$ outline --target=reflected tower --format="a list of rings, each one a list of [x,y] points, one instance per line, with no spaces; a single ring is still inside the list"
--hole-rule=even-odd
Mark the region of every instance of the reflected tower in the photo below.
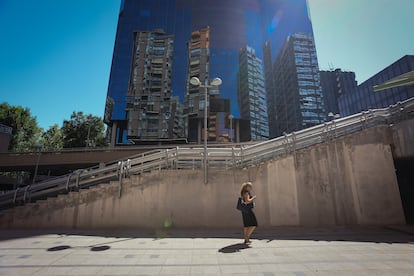
[[[132,116],[129,85],[131,73],[133,69],[135,33],[140,32],[153,32],[159,30],[163,30],[165,34],[173,37],[173,61],[171,69],[171,96],[177,96],[183,106],[187,90],[187,79],[190,63],[188,51],[188,43],[193,33],[204,29],[209,25],[209,78],[219,77],[224,81],[220,88],[220,97],[230,100],[231,113],[236,119],[241,117],[238,94],[239,50],[246,45],[255,49],[257,58],[264,60],[263,46],[265,41],[269,41],[271,48],[271,58],[273,62],[287,37],[295,33],[305,33],[312,34],[312,26],[309,18],[306,0],[225,0],[208,0],[204,1],[184,0],[122,0],[120,9],[106,102],[105,122],[108,126],[112,145],[129,143],[134,142],[139,143],[139,138],[133,141],[129,138],[139,129],[135,126],[139,120],[137,113]],[[218,137],[228,132],[225,125],[216,126]],[[188,135],[194,130],[186,129]]]

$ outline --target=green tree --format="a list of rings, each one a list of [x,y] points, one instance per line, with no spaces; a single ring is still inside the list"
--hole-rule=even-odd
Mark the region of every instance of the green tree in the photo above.
[[[63,148],[63,136],[61,128],[56,124],[52,126],[50,126],[48,130],[42,133],[40,143],[42,146],[42,150],[47,151],[55,151],[59,150]]]
[[[40,138],[41,129],[39,128],[35,117],[31,115],[30,110],[21,106],[12,106],[4,102],[0,104],[0,123],[8,126],[12,128],[12,139],[9,146],[9,150],[16,151],[33,151],[35,143]]]
[[[106,146],[107,142],[105,136],[105,130],[103,121],[100,117],[94,116],[90,114],[87,115],[82,112],[73,112],[69,120],[64,120],[62,128],[63,140],[63,148],[90,147],[99,147]]]

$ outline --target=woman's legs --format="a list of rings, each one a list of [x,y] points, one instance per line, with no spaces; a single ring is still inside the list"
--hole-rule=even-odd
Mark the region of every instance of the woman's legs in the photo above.
[[[244,227],[243,231],[244,233],[244,241],[247,242],[248,240],[248,231],[249,227]]]
[[[256,227],[257,226],[251,226],[247,228],[247,241],[251,240],[250,239],[251,234],[253,233]]]

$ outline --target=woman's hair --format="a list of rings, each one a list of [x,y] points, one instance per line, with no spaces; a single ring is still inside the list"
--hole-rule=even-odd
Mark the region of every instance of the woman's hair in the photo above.
[[[252,183],[250,182],[246,182],[242,184],[241,187],[240,191],[242,198],[243,196],[243,194],[248,191],[247,188],[250,187],[252,188]]]

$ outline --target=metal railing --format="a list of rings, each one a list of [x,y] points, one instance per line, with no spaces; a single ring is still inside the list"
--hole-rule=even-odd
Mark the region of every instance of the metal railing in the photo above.
[[[207,167],[212,168],[222,168],[227,169],[248,167],[281,156],[293,153],[298,150],[362,130],[366,128],[382,124],[391,124],[414,116],[414,98],[413,98],[387,108],[371,110],[315,126],[310,128],[295,132],[270,140],[250,145],[229,148],[209,147],[207,151]],[[126,177],[156,170],[173,169],[197,169],[203,167],[204,153],[204,148],[200,147],[185,147],[155,150],[132,156],[125,160],[107,163],[102,167],[97,166],[76,171],[70,174],[58,177],[4,193],[0,197],[0,208],[8,208],[18,204],[23,204],[30,201],[78,190],[102,183],[113,181],[118,181],[119,190],[119,197],[122,193],[122,182]]]

